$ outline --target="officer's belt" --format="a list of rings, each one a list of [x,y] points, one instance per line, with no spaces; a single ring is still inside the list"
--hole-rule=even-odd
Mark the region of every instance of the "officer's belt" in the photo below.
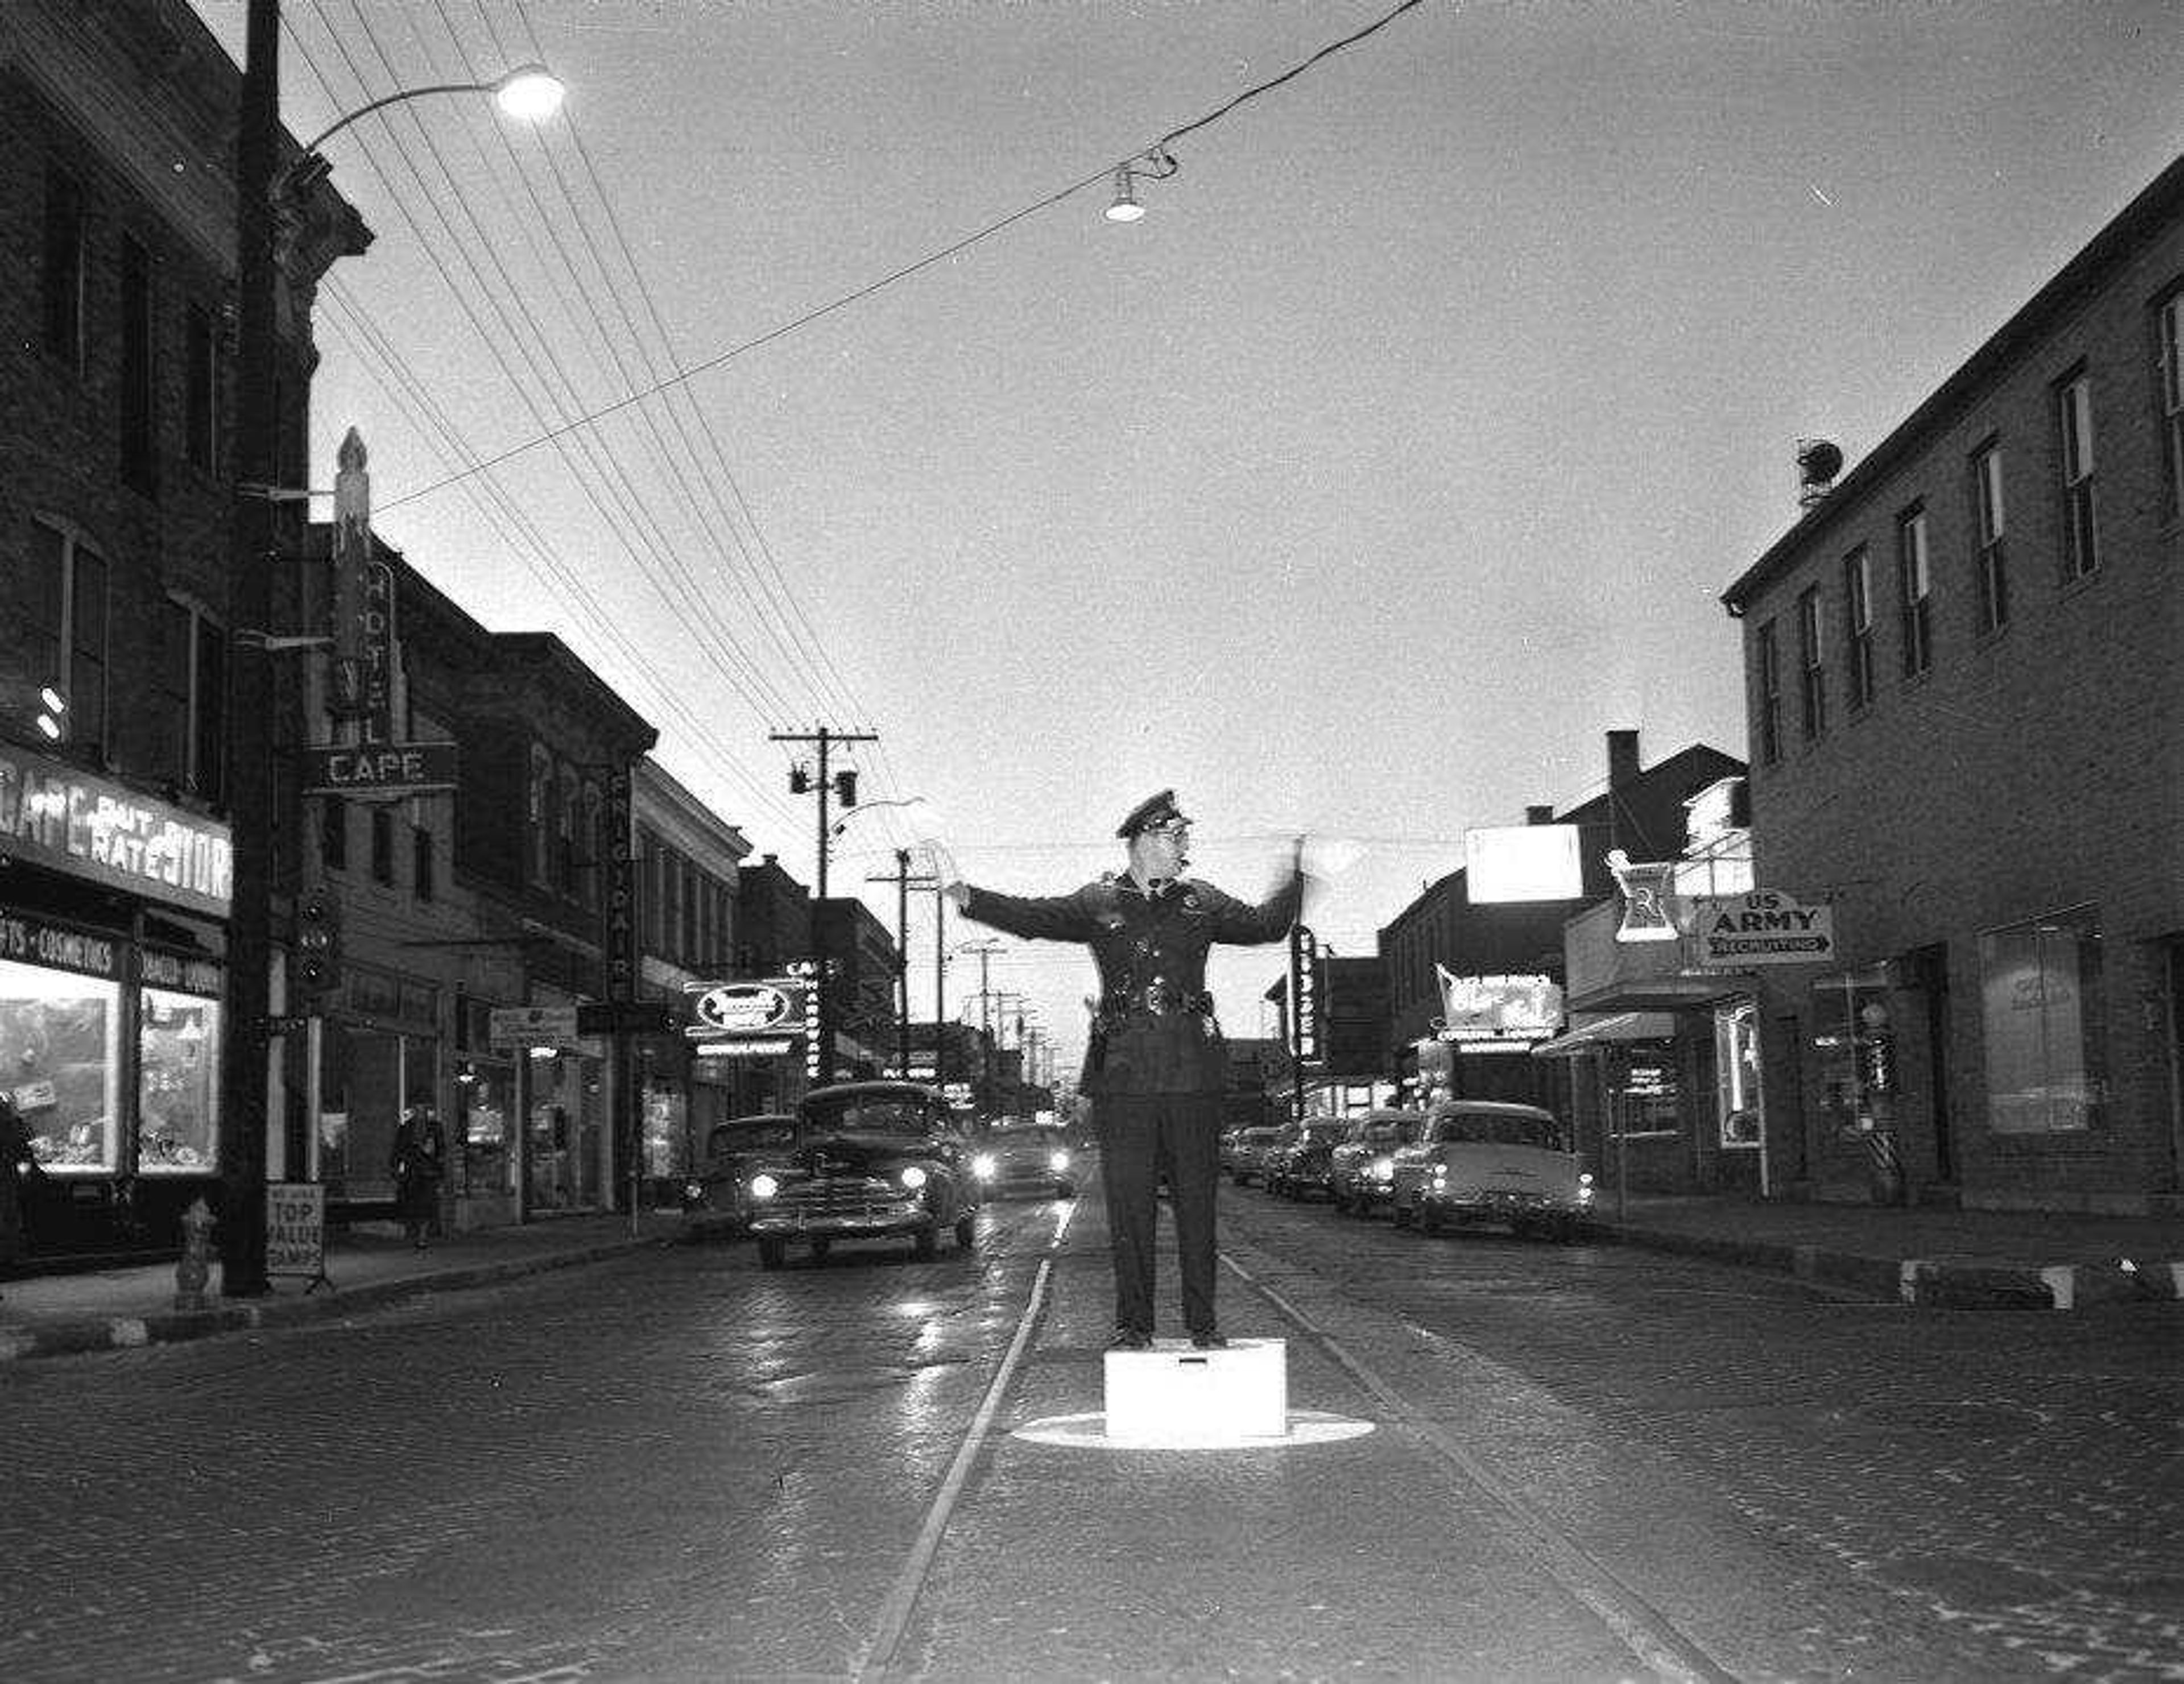
[[[1212,1015],[1214,1011],[1214,999],[1209,992],[1185,992],[1159,983],[1124,993],[1102,995],[1098,1006],[1098,1015],[1104,1019],[1117,1019],[1140,1013],[1159,1016],[1183,1013]]]

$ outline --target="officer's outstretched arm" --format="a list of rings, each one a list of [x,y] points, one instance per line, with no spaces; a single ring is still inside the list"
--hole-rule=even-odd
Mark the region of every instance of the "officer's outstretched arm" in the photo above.
[[[1284,938],[1296,920],[1301,907],[1304,879],[1302,873],[1294,870],[1287,884],[1268,900],[1254,906],[1223,895],[1214,910],[1214,940],[1233,945],[1259,945]]]
[[[1047,897],[1022,897],[1003,895],[965,884],[959,910],[963,917],[1022,938],[1089,941],[1099,933],[1100,924],[1082,889],[1067,895]]]

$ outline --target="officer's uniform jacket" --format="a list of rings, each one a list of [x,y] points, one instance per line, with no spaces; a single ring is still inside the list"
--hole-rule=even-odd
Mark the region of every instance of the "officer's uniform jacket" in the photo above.
[[[1251,945],[1278,941],[1288,933],[1300,908],[1302,882],[1298,877],[1264,903],[1251,906],[1201,880],[1180,878],[1156,884],[1149,893],[1127,875],[1099,879],[1067,895],[1026,899],[969,887],[964,916],[1017,936],[1082,942],[1090,948],[1100,973],[1101,989],[1080,1088],[1089,1096],[1219,1092],[1227,1085],[1228,1053],[1204,985],[1206,953],[1212,944]]]

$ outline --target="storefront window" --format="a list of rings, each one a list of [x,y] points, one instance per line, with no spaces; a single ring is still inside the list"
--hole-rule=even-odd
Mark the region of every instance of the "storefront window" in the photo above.
[[[682,1096],[669,1087],[648,1084],[643,1092],[644,1173],[653,1178],[671,1177],[687,1168],[685,1103]]]
[[[208,1174],[217,1165],[220,1006],[217,1000],[148,987],[142,990],[139,1035],[138,1168],[144,1174]]]
[[[599,1157],[603,1070],[601,1061],[571,1052],[550,1052],[543,1057],[534,1054],[530,1063],[530,1203],[534,1210],[585,1208],[598,1204],[599,1197]]]
[[[1814,1042],[1821,1086],[1819,1106],[1822,1117],[1836,1135],[1847,1136],[1893,1129],[1896,1121],[1897,1062],[1896,1036],[1885,979],[1877,967],[1863,971],[1838,973],[1816,981],[1814,990]]]
[[[510,1178],[510,1120],[514,1102],[514,1073],[512,1066],[499,1060],[476,1059],[465,1062],[456,1076],[457,1131],[461,1147],[460,1190],[472,1195],[497,1194],[512,1190]]]
[[[1674,1042],[1632,1042],[1621,1048],[1621,1068],[1614,1079],[1613,1090],[1621,1121],[1621,1133],[1631,1138],[1650,1135],[1675,1135],[1680,1129],[1680,1080]]]
[[[1989,1124],[1997,1133],[2032,1133],[2082,1130],[2096,1121],[2105,1098],[2106,1077],[2101,1006],[2101,966],[2098,912],[2083,907],[1981,934],[1980,947]]]
[[[35,1157],[49,1174],[106,1173],[118,1168],[119,1034],[120,990],[117,982],[0,960],[0,1077],[28,1129]]]

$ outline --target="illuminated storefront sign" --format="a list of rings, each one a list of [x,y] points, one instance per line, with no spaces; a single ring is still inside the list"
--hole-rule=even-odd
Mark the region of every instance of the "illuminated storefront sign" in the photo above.
[[[110,781],[11,747],[0,747],[0,847],[19,859],[217,917],[226,916],[231,891],[232,850],[228,827],[145,797]]]
[[[807,984],[792,978],[763,981],[736,982],[697,982],[683,984],[695,1021],[683,1030],[697,1053],[707,1056],[783,1056],[793,1051],[793,1038],[807,1034]]]
[[[1522,1050],[1553,1035],[1563,1022],[1563,989],[1545,974],[1457,976],[1436,965],[1445,1007],[1438,1036],[1465,1051]]]

